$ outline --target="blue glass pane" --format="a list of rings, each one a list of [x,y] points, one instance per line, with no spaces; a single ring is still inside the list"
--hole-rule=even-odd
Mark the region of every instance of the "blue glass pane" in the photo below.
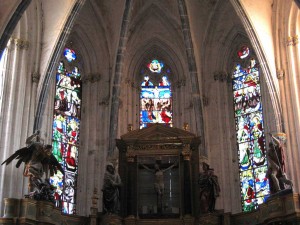
[[[64,53],[64,55],[68,62],[71,62],[77,58],[75,51],[71,49],[67,48],[65,48]]]

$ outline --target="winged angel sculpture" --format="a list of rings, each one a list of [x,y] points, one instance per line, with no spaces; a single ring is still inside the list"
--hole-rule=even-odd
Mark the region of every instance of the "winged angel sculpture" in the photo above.
[[[50,171],[50,176],[52,176],[58,172],[58,170],[63,174],[63,168],[52,153],[52,145],[45,145],[40,138],[40,131],[36,131],[34,134],[27,138],[26,142],[27,146],[18,150],[3,162],[2,165],[4,164],[8,165],[10,163],[15,159],[18,160],[15,167],[19,168],[22,163],[26,163],[25,164],[23,175],[26,177],[29,177],[29,193],[27,197],[37,200],[45,200],[55,202],[54,195],[55,187],[50,184],[49,179],[42,179],[44,172],[48,176],[48,171]]]

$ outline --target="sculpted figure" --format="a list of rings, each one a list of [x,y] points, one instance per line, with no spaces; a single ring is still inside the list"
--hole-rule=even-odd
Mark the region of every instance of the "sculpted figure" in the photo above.
[[[151,169],[147,166],[143,164],[140,164],[141,166],[147,170],[155,175],[154,188],[157,195],[157,204],[158,212],[160,213],[162,210],[162,200],[164,192],[164,172],[165,172],[171,169],[176,166],[177,166],[178,163],[176,162],[173,164],[165,169],[161,169],[159,164],[157,163],[154,164],[154,169]]]
[[[279,142],[281,141],[271,134],[270,135],[272,139],[270,143],[269,144],[269,148],[267,152],[268,166],[268,170],[267,175],[270,179],[271,192],[275,193],[281,190],[285,190],[285,185],[289,185],[292,189],[292,185],[293,185],[291,181],[287,179],[285,172],[284,151],[282,144]]]
[[[200,196],[201,214],[215,211],[215,205],[217,197],[219,197],[220,189],[219,183],[218,182],[218,178],[214,173],[214,169],[210,168],[208,164],[204,163],[203,164],[203,171],[199,176],[199,181],[198,181],[200,189]]]
[[[177,163],[175,163],[169,167],[165,169],[160,169],[160,167],[158,163],[155,163],[154,165],[154,169],[150,169],[150,168],[143,164],[139,164],[143,167],[150,172],[154,173],[155,177],[154,188],[157,194],[157,195],[162,196],[164,193],[164,172],[165,172],[171,169],[177,165]]]
[[[22,163],[25,163],[25,166],[23,174],[24,176],[29,177],[29,184],[30,190],[29,197],[38,200],[45,200],[54,201],[53,192],[54,194],[54,187],[52,187],[47,179],[43,180],[42,178],[44,174],[50,171],[50,175],[53,176],[58,170],[64,173],[63,169],[52,153],[52,145],[44,145],[43,141],[40,138],[40,132],[36,131],[34,134],[27,138],[26,142],[27,146],[18,150],[12,155],[2,163],[7,165],[15,159],[19,160],[18,161],[15,167],[19,168]]]
[[[106,167],[106,171],[104,175],[104,182],[102,192],[103,190],[103,212],[107,214],[118,214],[118,213],[120,209],[120,186],[122,185],[120,176],[119,175],[115,170],[115,169],[112,163],[108,163]]]

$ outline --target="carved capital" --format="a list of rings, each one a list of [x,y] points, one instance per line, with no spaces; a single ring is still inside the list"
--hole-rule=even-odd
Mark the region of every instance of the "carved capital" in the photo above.
[[[31,74],[32,82],[34,83],[38,83],[40,78],[40,74],[38,72],[34,72]]]
[[[29,46],[29,41],[27,41],[22,39],[16,38],[14,38],[11,40],[12,42],[17,48],[23,50],[21,49],[28,50]]]
[[[227,73],[223,71],[218,71],[220,72],[214,72],[214,76],[213,77],[215,81],[226,82],[230,79],[230,75]]]
[[[109,97],[105,97],[107,98],[103,98],[101,102],[99,102],[99,105],[104,106],[108,106],[109,104]]]
[[[132,163],[135,161],[135,157],[136,155],[134,151],[133,150],[133,146],[129,146],[128,145],[126,154],[127,162]]]
[[[294,35],[296,36],[289,36],[287,39],[287,46],[294,46],[298,44],[299,43],[299,39],[298,35]]]
[[[192,149],[191,151],[190,146],[189,144],[185,144],[183,147],[182,153],[184,160],[190,160],[192,153]]]
[[[186,85],[186,80],[184,79],[180,79],[182,80],[178,80],[176,83],[177,87],[178,88],[182,87]]]
[[[282,79],[285,75],[284,70],[278,69],[277,68],[276,75],[277,73],[277,78],[280,79]]]
[[[128,132],[133,131],[133,125],[132,124],[128,124],[127,129]]]
[[[183,130],[188,131],[189,129],[189,125],[186,121],[183,126]]]

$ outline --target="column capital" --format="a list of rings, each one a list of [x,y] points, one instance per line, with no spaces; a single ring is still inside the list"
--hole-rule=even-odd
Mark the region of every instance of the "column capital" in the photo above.
[[[128,151],[126,152],[127,162],[132,163],[136,160],[135,159],[136,154],[132,151]]]
[[[11,38],[10,40],[14,45],[15,46],[19,49],[21,49],[28,50],[30,45],[29,41],[19,38]]]
[[[34,72],[31,74],[32,82],[34,83],[38,83],[40,78],[40,74],[38,72]]]
[[[192,149],[191,151],[190,146],[189,144],[185,144],[183,147],[182,153],[184,160],[185,160],[189,161],[191,157],[192,153]]]

